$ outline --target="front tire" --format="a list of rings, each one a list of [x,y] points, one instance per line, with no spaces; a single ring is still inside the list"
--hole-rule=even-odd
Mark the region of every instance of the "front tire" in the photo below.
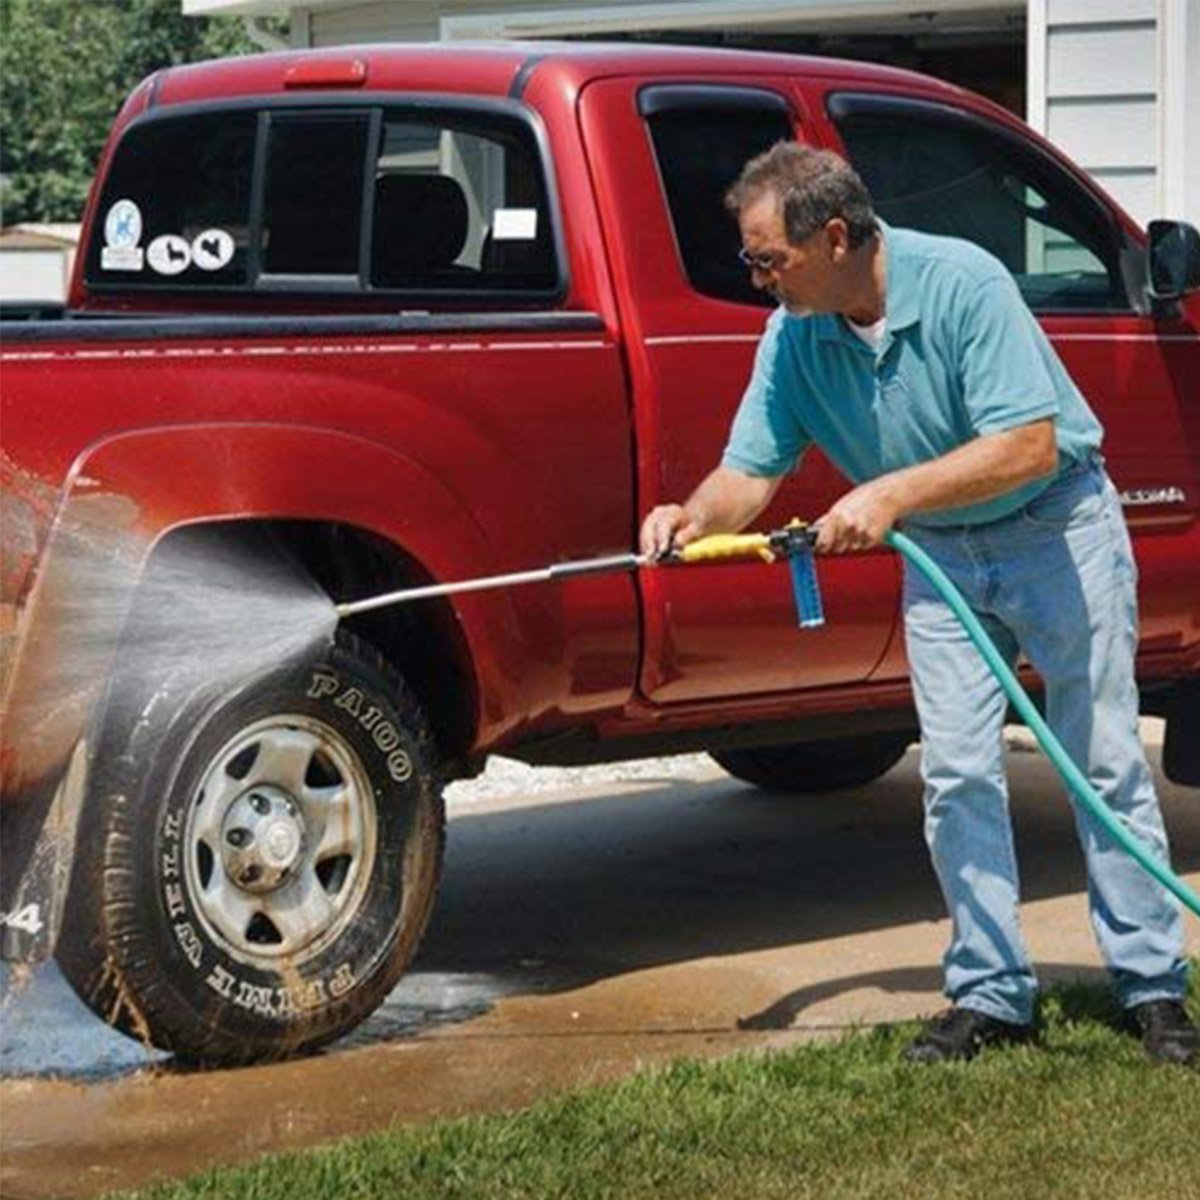
[[[811,794],[862,786],[879,778],[899,762],[913,738],[909,733],[875,735],[829,741],[710,751],[711,757],[734,777],[763,788],[794,794]]]
[[[69,980],[94,1011],[115,1026],[185,1060],[209,1063],[257,1062],[309,1051],[348,1032],[381,1003],[412,959],[428,921],[438,881],[444,836],[444,814],[431,736],[420,709],[399,678],[372,647],[344,633],[334,643],[302,662],[282,666],[235,688],[194,696],[185,678],[165,682],[140,704],[109,706],[125,714],[103,730],[96,783],[84,811],[58,958]]]

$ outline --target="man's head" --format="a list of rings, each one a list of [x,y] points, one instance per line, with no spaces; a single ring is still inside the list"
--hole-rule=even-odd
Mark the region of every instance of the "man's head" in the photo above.
[[[792,313],[844,311],[848,295],[861,284],[856,251],[873,239],[878,230],[869,192],[855,171],[837,153],[781,141],[747,163],[726,196],[726,206],[739,222],[743,247],[742,258],[751,269],[754,285],[770,290]]]

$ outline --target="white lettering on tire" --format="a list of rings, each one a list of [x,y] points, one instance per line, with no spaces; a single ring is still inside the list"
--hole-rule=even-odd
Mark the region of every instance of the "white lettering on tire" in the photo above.
[[[314,699],[321,699],[334,693],[338,690],[339,683],[335,676],[321,672],[315,672],[307,692],[308,697]]]
[[[411,758],[400,746],[402,737],[395,725],[383,717],[383,712],[376,704],[364,708],[365,696],[359,688],[351,686],[341,691],[333,701],[335,707],[353,716],[361,728],[370,735],[377,748],[387,757],[388,771],[394,781],[403,783],[412,777],[413,769]],[[315,672],[306,694],[313,699],[325,699],[339,692],[339,682],[335,676],[322,672]]]

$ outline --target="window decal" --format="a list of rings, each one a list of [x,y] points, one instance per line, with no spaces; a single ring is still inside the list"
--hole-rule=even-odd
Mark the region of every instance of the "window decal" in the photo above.
[[[191,248],[192,263],[198,268],[205,271],[214,271],[222,269],[232,261],[235,248],[233,237],[224,229],[212,228],[203,231],[194,238]]]
[[[190,245],[184,238],[176,234],[163,234],[153,240],[147,250],[147,257],[150,267],[157,273],[170,276],[180,274],[190,265],[191,259]]]
[[[537,233],[537,210],[532,208],[498,208],[493,212],[492,229],[492,238],[497,241],[506,240],[524,241],[536,239]]]
[[[101,268],[107,271],[140,271],[143,266],[143,252],[139,244],[142,236],[143,222],[141,210],[132,199],[122,198],[111,205],[106,215],[104,225],[105,244],[101,252]]]

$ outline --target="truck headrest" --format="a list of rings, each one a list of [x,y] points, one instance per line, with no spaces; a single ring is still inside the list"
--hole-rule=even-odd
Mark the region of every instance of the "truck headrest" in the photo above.
[[[375,184],[373,272],[377,282],[404,282],[426,271],[450,266],[462,251],[468,231],[468,208],[463,190],[456,180],[447,176],[427,174],[387,174],[379,177]]]

